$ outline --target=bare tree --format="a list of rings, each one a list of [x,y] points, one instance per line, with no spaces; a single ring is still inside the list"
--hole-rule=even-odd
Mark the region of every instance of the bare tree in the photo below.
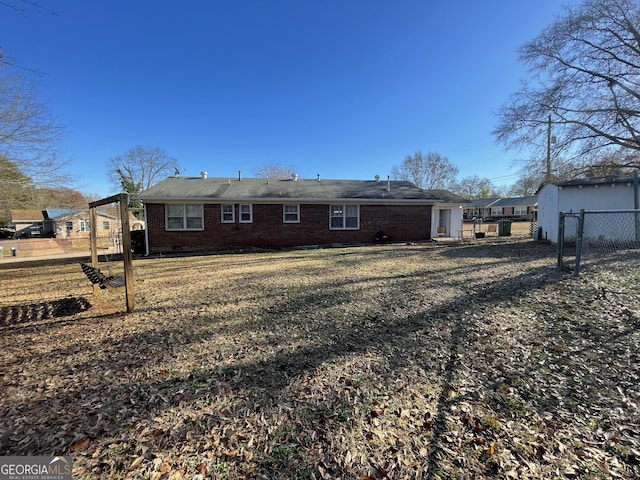
[[[521,197],[534,196],[536,192],[544,180],[544,175],[524,174],[511,186],[507,193],[508,196],[513,197]]]
[[[0,196],[0,224],[6,223],[10,221],[10,210],[17,208],[29,208],[33,206],[32,201],[36,190],[31,178],[23,174],[15,164],[2,155],[0,155],[0,190],[2,193]]]
[[[290,165],[279,164],[274,162],[269,162],[269,163],[261,165],[255,168],[254,175],[258,178],[280,178],[289,177],[296,172],[294,167]]]
[[[450,187],[453,192],[468,200],[484,198],[489,198],[497,195],[496,188],[490,180],[486,178],[482,178],[474,175],[464,178],[452,185]]]
[[[528,69],[531,80],[523,85],[499,111],[497,128],[493,132],[499,142],[508,148],[537,151],[540,158],[545,158],[545,154],[556,156],[563,152],[569,157],[578,160],[578,165],[607,151],[618,148],[640,151],[640,3],[636,0],[586,0],[577,7],[566,7],[565,13],[533,40],[520,49],[520,59]],[[558,142],[551,144],[550,125]]]
[[[458,172],[458,168],[451,164],[447,158],[442,156],[438,153],[428,153],[424,156],[421,151],[417,151],[413,156],[406,156],[403,162],[399,165],[392,166],[391,174],[394,179],[405,180],[411,182],[420,188],[427,189],[445,189],[454,184]]]
[[[176,159],[168,155],[162,148],[151,146],[136,146],[125,152],[112,158],[108,161],[110,178],[115,187],[119,190],[132,195],[140,193],[166,177],[180,173],[180,168]]]
[[[49,112],[47,105],[38,99],[34,84],[17,75],[5,75],[0,78],[0,154],[15,164],[22,173],[30,177],[37,186],[56,186],[69,182],[69,175],[64,173],[67,161],[60,158],[56,145],[63,132],[63,128]]]

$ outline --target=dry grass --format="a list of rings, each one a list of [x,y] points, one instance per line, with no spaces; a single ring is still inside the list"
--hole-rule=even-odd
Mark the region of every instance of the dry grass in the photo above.
[[[136,260],[136,312],[124,315],[124,295],[106,293],[95,295],[77,265],[2,270],[0,286],[4,300],[0,307],[1,348],[0,449],[5,455],[71,453],[75,478],[311,478],[435,478],[637,478],[639,474],[639,357],[638,273],[603,273],[575,280],[555,271],[555,249],[530,242],[478,243],[469,245],[412,245]]]

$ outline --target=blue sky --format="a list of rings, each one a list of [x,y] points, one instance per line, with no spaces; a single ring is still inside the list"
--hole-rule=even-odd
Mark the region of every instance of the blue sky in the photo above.
[[[559,0],[450,0],[446,2],[402,0],[108,0],[39,0],[49,10],[27,8],[24,16],[0,9],[0,48],[12,62],[43,73],[35,77],[39,92],[66,129],[61,146],[79,190],[102,197],[116,193],[107,175],[107,160],[137,145],[159,146],[179,161],[185,175],[196,176],[204,169],[211,176],[252,176],[256,167],[269,163],[292,165],[302,178],[368,179],[380,174],[385,179],[393,166],[416,151],[441,153],[460,169],[459,178],[474,175],[489,178],[499,185],[512,184],[519,171],[511,162],[523,154],[503,151],[490,134],[496,123],[495,113],[519,86],[526,73],[517,60],[517,48],[534,37],[564,11]]]

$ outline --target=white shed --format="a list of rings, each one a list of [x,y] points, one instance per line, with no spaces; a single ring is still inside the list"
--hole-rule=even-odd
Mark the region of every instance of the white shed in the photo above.
[[[558,237],[559,221],[560,213],[578,213],[582,210],[617,210],[634,209],[636,204],[634,200],[634,177],[611,177],[606,177],[554,183],[545,183],[538,189],[538,226],[541,230],[541,239],[547,239],[555,243]]]

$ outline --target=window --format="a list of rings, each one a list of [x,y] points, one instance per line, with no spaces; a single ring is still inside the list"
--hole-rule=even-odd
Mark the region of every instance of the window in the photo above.
[[[283,223],[300,223],[300,218],[299,205],[283,205]]]
[[[90,221],[86,220],[80,220],[80,232],[90,232]]]
[[[359,229],[359,205],[332,205],[330,208],[330,229]]]
[[[498,216],[503,214],[503,209],[500,207],[492,207],[491,210],[491,215],[494,216]]]
[[[69,233],[73,231],[73,222],[69,221],[65,222],[65,228],[67,233]]]
[[[235,214],[234,205],[232,204],[224,204],[222,205],[221,206],[221,219],[222,223],[234,223],[235,221]]]
[[[166,230],[203,230],[203,204],[168,204],[166,207]]]
[[[527,215],[528,213],[528,208],[525,206],[517,206],[515,207],[514,208],[514,215]]]
[[[103,221],[102,224],[102,229],[105,230],[109,230],[110,228],[110,222],[108,221]]]
[[[250,204],[240,204],[239,207],[239,222],[242,223],[251,223],[252,221],[252,205]]]

